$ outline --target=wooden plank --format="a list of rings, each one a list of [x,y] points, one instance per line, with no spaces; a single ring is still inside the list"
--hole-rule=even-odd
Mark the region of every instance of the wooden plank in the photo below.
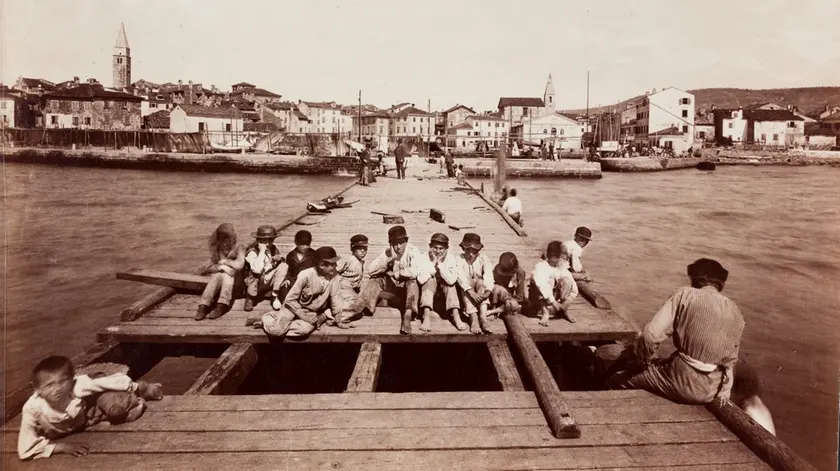
[[[292,451],[450,449],[502,449],[621,446],[634,445],[706,443],[738,441],[726,428],[716,421],[702,422],[587,426],[587,433],[575,440],[557,440],[546,426],[502,426],[407,428],[284,430],[268,432],[262,431],[234,432],[209,430],[198,432],[183,432],[177,433],[134,431],[127,433],[117,431],[124,426],[114,427],[109,431],[85,433],[68,437],[64,441],[70,443],[85,443],[102,453],[154,453],[158,452],[183,453],[196,453],[266,451]],[[5,451],[10,454],[16,451],[17,434],[10,431],[4,433]]]
[[[393,469],[416,471],[447,469],[493,469],[516,470],[575,469],[602,469],[612,467],[631,467],[637,470],[653,469],[657,466],[705,466],[720,470],[739,469],[743,466],[753,466],[752,455],[738,442],[705,444],[551,448],[528,450],[397,450],[375,451],[362,450],[317,452],[294,451],[288,452],[236,452],[182,453],[102,454],[95,447],[89,455],[82,459],[59,455],[37,462],[37,469],[45,471],[73,469],[97,471],[115,469],[130,471],[154,469],[195,469],[272,471],[289,467],[285,464],[293,463],[295,468],[310,470],[366,470],[375,471]],[[7,470],[33,469],[34,463],[19,462],[15,457],[7,461]]]
[[[607,298],[600,294],[595,287],[594,283],[590,282],[578,281],[577,284],[580,294],[595,307],[601,309],[611,309],[611,305],[607,299]]]
[[[469,182],[465,182],[468,187],[474,190],[474,194],[478,196],[489,206],[496,211],[509,226],[521,237],[526,237],[527,235],[526,231],[518,224],[510,218],[510,217],[501,207],[480,191],[474,188]]]
[[[486,343],[496,371],[499,382],[503,391],[524,391],[524,387],[510,351],[506,343],[496,340]]]
[[[230,346],[211,367],[205,371],[184,395],[204,395],[235,394],[237,389],[257,363],[257,351],[251,343],[238,343]]]
[[[716,400],[706,406],[721,423],[728,427],[736,436],[760,458],[775,470],[792,471],[815,471],[815,468],[792,450],[784,443],[751,418],[741,409],[728,400]]]
[[[377,342],[365,342],[361,346],[353,372],[348,382],[346,392],[373,392],[375,391],[382,359],[382,345]]]
[[[123,349],[119,343],[114,341],[106,341],[92,345],[85,351],[71,359],[74,366],[78,368],[94,363],[109,362],[118,363],[122,363],[126,361]],[[24,404],[34,392],[34,387],[31,382],[25,386],[10,392],[4,396],[4,409],[3,422],[6,422],[20,413]]]
[[[132,268],[124,272],[118,272],[115,277],[120,280],[134,281],[149,284],[163,286],[181,290],[197,292],[203,291],[209,281],[210,277],[201,275],[192,274],[136,268]]]
[[[137,319],[156,306],[170,298],[177,293],[176,289],[169,287],[163,287],[137,301],[120,313],[120,320],[123,322],[129,322]],[[199,275],[205,272],[210,264],[205,264],[190,273]]]
[[[702,464],[688,465],[666,466],[623,467],[597,468],[604,471],[639,471],[643,469],[647,471],[764,471],[770,469],[764,463],[727,463],[714,465]],[[572,468],[558,468],[554,470],[567,470]]]
[[[532,380],[538,400],[554,436],[558,438],[577,438],[581,437],[581,432],[571,415],[568,408],[550,371],[534,341],[529,335],[520,315],[513,314],[502,316],[516,348]]]

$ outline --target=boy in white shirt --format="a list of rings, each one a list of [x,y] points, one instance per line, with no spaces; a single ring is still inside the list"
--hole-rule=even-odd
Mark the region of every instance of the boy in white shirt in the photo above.
[[[518,198],[516,189],[511,189],[508,196],[505,200],[502,209],[516,222],[521,226],[524,226],[524,222],[522,216],[522,201]]]
[[[570,303],[578,294],[578,287],[570,272],[561,261],[567,259],[568,255],[563,244],[557,240],[548,244],[544,260],[537,263],[531,275],[531,281],[529,295],[531,303],[539,309],[540,317],[539,325],[548,326],[549,320],[552,315],[558,315],[573,323],[577,320],[567,312]]]
[[[567,255],[561,261],[572,274],[573,278],[577,281],[589,282],[593,281],[590,275],[586,273],[582,265],[581,260],[583,250],[590,242],[593,234],[589,228],[581,226],[576,229],[573,240],[563,242],[564,250]]]
[[[474,233],[466,233],[460,245],[464,252],[458,256],[458,284],[461,289],[463,306],[466,314],[470,317],[471,324],[470,331],[475,334],[490,333],[487,316],[492,290],[495,285],[493,273],[493,266],[488,257],[480,252],[483,247],[480,236]],[[453,316],[456,326],[460,330],[465,330],[465,326],[459,316]]]
[[[422,259],[422,255],[417,247],[409,243],[409,238],[406,230],[401,224],[390,228],[388,232],[389,246],[386,250],[370,263],[369,270],[371,278],[376,278],[367,286],[373,291],[364,295],[373,304],[370,308],[371,312],[375,311],[375,301],[381,299],[402,311],[402,320],[400,334],[407,335],[411,333],[411,320],[418,311],[420,293],[417,281]]]
[[[446,311],[451,313],[452,318],[463,323],[460,319],[460,301],[458,296],[457,287],[458,272],[456,255],[448,252],[449,240],[447,236],[438,232],[431,237],[428,251],[421,256],[422,264],[416,281],[421,286],[420,305],[422,320],[420,330],[427,332],[431,330],[431,314],[436,294],[440,293],[445,296]]]

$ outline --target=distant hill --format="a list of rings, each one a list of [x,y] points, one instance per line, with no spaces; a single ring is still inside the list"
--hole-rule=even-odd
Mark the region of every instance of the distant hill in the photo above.
[[[752,89],[724,88],[706,88],[687,91],[694,94],[696,99],[696,109],[710,109],[713,104],[718,108],[735,108],[757,103],[771,102],[783,106],[790,104],[798,106],[802,113],[809,114],[827,105],[832,106],[840,106],[840,86],[836,87],[812,87],[756,90]],[[585,109],[567,111],[574,113],[584,113]],[[615,109],[615,105],[608,107],[601,107],[605,112],[609,109]],[[589,113],[597,113],[599,108],[591,108]],[[622,105],[639,97],[634,97],[620,104]]]

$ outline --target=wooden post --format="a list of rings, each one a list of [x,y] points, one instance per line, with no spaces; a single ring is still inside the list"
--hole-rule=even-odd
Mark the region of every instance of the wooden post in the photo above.
[[[497,151],[496,166],[496,176],[494,184],[494,196],[497,200],[501,195],[501,191],[505,183],[506,175],[505,177],[506,169],[506,145]]]
[[[204,372],[184,395],[228,395],[234,393],[257,363],[257,353],[255,347],[250,343],[238,343],[230,346],[213,365]]]
[[[577,438],[581,437],[581,431],[570,414],[569,410],[551,373],[549,368],[523,323],[520,315],[514,314],[505,314],[503,318],[510,337],[516,347],[531,378],[534,385],[534,391],[551,431],[556,438]]]
[[[790,471],[816,471],[816,469],[793,451],[783,442],[769,432],[751,418],[742,410],[728,400],[715,400],[706,406],[708,410],[749,448],[755,454],[775,470]]]
[[[377,384],[379,371],[381,364],[382,357],[381,353],[382,347],[380,343],[376,342],[365,342],[361,346],[353,372],[348,382],[346,392],[374,392]]]
[[[130,322],[139,318],[144,314],[172,296],[177,293],[177,289],[170,287],[163,287],[137,301],[120,313],[120,320],[123,322]],[[209,265],[203,265],[191,273],[196,274],[203,274]]]
[[[501,386],[503,391],[524,391],[525,389],[509,348],[505,341],[496,339],[488,342],[487,347],[494,365]]]

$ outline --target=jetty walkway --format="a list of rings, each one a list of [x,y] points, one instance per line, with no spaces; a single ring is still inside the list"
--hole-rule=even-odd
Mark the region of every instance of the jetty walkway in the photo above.
[[[198,295],[188,280],[180,289],[165,287],[122,312],[121,320],[97,333],[99,342],[73,360],[78,365],[107,361],[127,363],[133,378],[140,378],[166,357],[195,354],[217,359],[186,392],[149,403],[144,417],[133,423],[113,426],[104,423],[64,441],[91,445],[91,454],[82,458],[59,456],[33,462],[20,462],[15,454],[20,408],[32,389],[7,393],[5,436],[5,469],[94,469],[98,470],[195,469],[270,470],[277,469],[515,469],[760,470],[787,452],[758,431],[751,434],[731,425],[746,416],[731,404],[722,408],[679,405],[643,391],[560,391],[551,371],[557,376],[559,359],[540,352],[537,347],[572,341],[595,344],[634,338],[637,330],[609,309],[595,308],[581,297],[571,307],[576,323],[553,319],[549,327],[538,326],[536,319],[514,316],[492,322],[490,336],[457,331],[448,321],[435,319],[430,333],[420,332],[415,323],[412,335],[399,335],[399,313],[382,307],[347,330],[324,326],[304,341],[269,341],[261,330],[245,327],[241,299],[220,320],[193,321]],[[331,245],[340,253],[349,253],[350,236],[362,232],[370,238],[369,259],[386,248],[388,224],[371,211],[402,216],[412,244],[424,249],[433,233],[447,233],[453,251],[466,231],[479,233],[492,262],[507,250],[515,253],[527,268],[538,261],[542,250],[516,230],[481,194],[456,190],[454,180],[381,178],[370,187],[351,186],[342,193],[345,202],[359,201],[350,208],[337,209],[326,215],[303,215],[283,228],[276,244],[290,247],[294,232],[305,227],[313,234],[313,246]],[[480,350],[495,380],[492,386],[482,384],[436,391],[425,389],[396,390],[380,381],[380,373],[405,360],[391,355],[401,343],[419,355],[435,347]],[[302,348],[310,349],[297,361],[307,362],[307,377],[328,377],[341,387],[307,394],[277,394],[277,390],[241,391],[255,374],[282,381],[288,364],[281,361]],[[439,223],[422,210],[442,209],[447,221]],[[323,365],[349,361],[350,367],[336,373]],[[400,373],[409,376],[429,373],[406,367]],[[271,309],[264,300],[252,313]],[[728,422],[720,418],[728,414],[738,417]],[[332,348],[344,348],[338,356]]]

